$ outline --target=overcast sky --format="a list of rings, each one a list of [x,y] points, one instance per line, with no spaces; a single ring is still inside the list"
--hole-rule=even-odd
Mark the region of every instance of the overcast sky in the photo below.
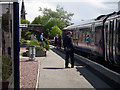
[[[39,15],[41,15],[41,13],[39,11],[39,7],[46,8],[46,7],[48,8],[52,8],[50,9],[55,10],[57,5],[59,5],[64,8],[64,10],[68,11],[69,12],[74,13],[74,16],[72,18],[72,23],[78,24],[77,23],[81,22],[81,20],[86,20],[90,19],[95,18],[100,15],[103,14],[107,14],[111,13],[115,11],[118,11],[118,1],[120,1],[120,0],[24,0],[25,2],[25,9],[27,14],[26,16],[27,20],[31,21],[34,20],[35,17]],[[21,2],[20,3],[21,5]]]

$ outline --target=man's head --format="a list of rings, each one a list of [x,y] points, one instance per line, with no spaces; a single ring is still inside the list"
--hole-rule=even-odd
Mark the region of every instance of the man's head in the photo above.
[[[55,35],[58,36],[58,34]]]
[[[68,36],[72,36],[72,32],[70,31],[68,31],[67,34]]]

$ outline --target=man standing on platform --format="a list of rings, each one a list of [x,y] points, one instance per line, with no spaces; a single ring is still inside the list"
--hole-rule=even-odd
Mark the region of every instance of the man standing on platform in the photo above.
[[[65,62],[65,68],[69,68],[68,65],[69,61],[68,63],[69,56],[71,59],[71,68],[74,68],[74,49],[71,37],[72,36],[72,32],[70,30],[68,33],[67,31],[67,36],[64,38],[63,43],[66,53]]]

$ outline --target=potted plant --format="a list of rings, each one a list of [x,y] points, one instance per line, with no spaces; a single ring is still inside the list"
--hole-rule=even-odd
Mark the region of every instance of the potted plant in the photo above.
[[[27,45],[27,40],[23,39],[20,39],[20,46],[22,47],[26,47]]]
[[[9,80],[10,77],[12,73],[12,61],[9,56],[4,55],[3,57],[2,55],[2,88],[8,88]]]

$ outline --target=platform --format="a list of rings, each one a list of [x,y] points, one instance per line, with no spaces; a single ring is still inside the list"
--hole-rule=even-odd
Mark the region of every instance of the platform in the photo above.
[[[73,68],[65,68],[65,54],[60,52],[53,48],[51,50],[47,52],[47,57],[43,57],[39,58],[38,63],[39,61],[39,73],[37,84],[37,88],[95,88],[93,89],[100,88],[111,88],[111,87],[97,76],[92,72],[90,72],[86,66],[81,63],[82,64],[75,62],[75,67]],[[69,66],[71,66],[70,63]]]

